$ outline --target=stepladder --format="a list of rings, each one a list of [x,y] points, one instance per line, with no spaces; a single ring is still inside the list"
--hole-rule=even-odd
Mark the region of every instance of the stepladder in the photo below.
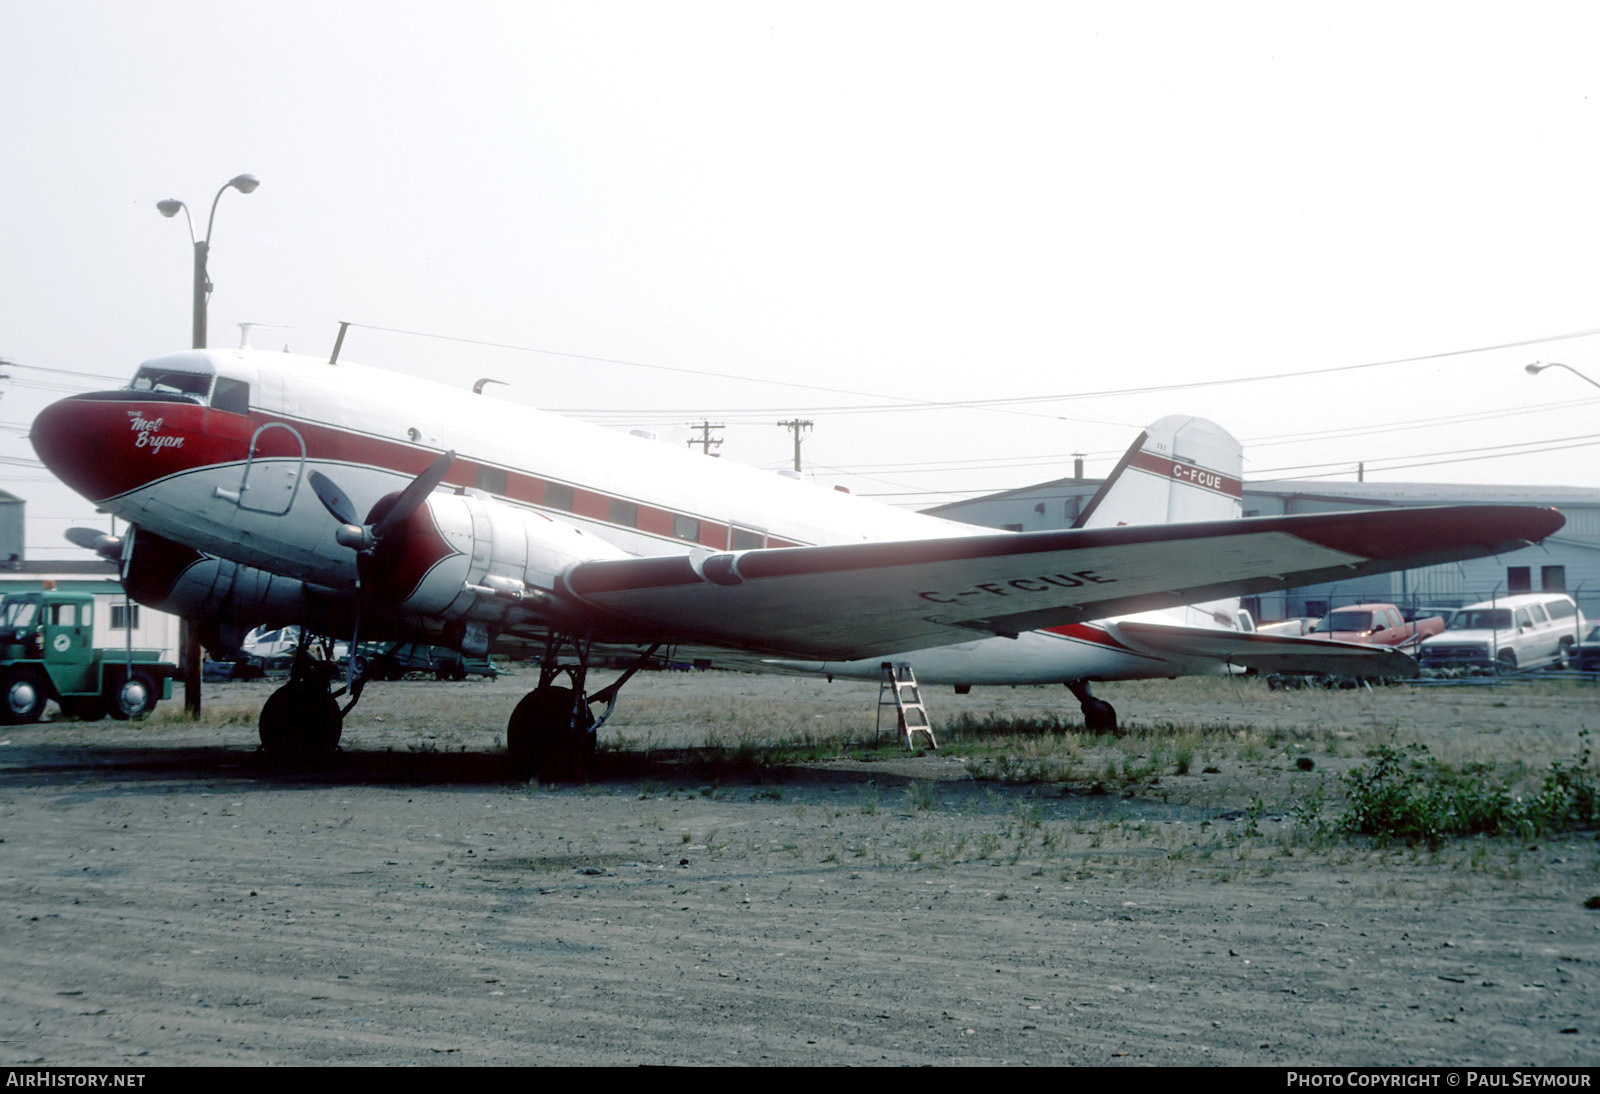
[[[918,736],[925,738],[927,749],[937,750],[938,746],[912,667],[907,663],[882,662],[875,739],[880,729],[884,708],[891,706],[895,708],[899,740],[910,750],[918,749]]]

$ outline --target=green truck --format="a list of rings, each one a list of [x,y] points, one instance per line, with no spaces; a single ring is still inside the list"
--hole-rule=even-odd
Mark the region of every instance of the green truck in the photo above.
[[[0,723],[21,725],[38,721],[50,699],[57,702],[66,716],[93,721],[107,715],[121,720],[149,714],[158,699],[170,698],[172,677],[179,671],[173,663],[162,662],[156,649],[94,648],[95,606],[92,595],[48,590],[9,594],[0,599]]]

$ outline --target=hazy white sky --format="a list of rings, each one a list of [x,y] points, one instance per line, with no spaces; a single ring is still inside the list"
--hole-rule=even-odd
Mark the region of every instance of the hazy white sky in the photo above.
[[[804,459],[820,478],[917,506],[1069,474],[1075,450],[1102,474],[1140,426],[1173,411],[1209,415],[1247,441],[1247,477],[1353,476],[1360,459],[1373,480],[1599,485],[1600,392],[1569,373],[1524,374],[1528,360],[1562,360],[1600,380],[1600,335],[1345,372],[1208,388],[1093,396],[1097,392],[1359,365],[1600,329],[1599,8],[1589,4],[770,3],[0,2],[5,168],[0,174],[0,357],[0,486],[29,499],[29,555],[51,558],[65,525],[97,521],[35,467],[23,431],[44,401],[106,382],[42,369],[125,378],[141,359],[188,346],[191,248],[183,223],[158,216],[158,199],[183,198],[201,223],[219,186],[241,171],[260,176],[259,191],[222,197],[213,238],[212,344],[238,345],[238,322],[284,325],[255,332],[254,345],[327,353],[340,320],[545,350],[536,354],[356,329],[344,357],[462,383],[486,374],[513,382],[498,395],[683,440],[692,420],[726,421],[724,458],[781,467],[791,448],[779,418],[813,418]],[[1007,406],[863,413],[864,406],[1021,398]],[[1514,444],[1548,451],[1437,465]]]

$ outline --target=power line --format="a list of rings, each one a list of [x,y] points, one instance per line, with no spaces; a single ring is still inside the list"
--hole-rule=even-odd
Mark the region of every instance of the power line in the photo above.
[[[1083,392],[961,400],[917,400],[894,395],[635,361],[356,323],[349,324],[354,327],[414,337],[422,337],[502,349],[662,371],[877,399],[894,405],[877,404],[796,408],[687,408],[688,413],[732,413],[779,412],[850,413],[966,409],[1004,410],[1039,403],[1079,400],[1243,384],[1347,372],[1430,361],[1513,348],[1522,348],[1600,335],[1598,328],[1392,359],[1268,374]],[[617,415],[625,412],[613,407],[599,408],[560,408],[558,412],[579,415],[587,413]],[[658,415],[669,412],[658,410],[646,412]],[[670,413],[685,413],[684,407]]]

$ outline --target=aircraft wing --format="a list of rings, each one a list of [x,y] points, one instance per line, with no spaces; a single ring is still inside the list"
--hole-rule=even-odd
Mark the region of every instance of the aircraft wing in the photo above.
[[[595,637],[697,644],[817,660],[849,660],[893,650],[961,643],[983,634],[1015,635],[1026,630],[1510,551],[1542,540],[1565,524],[1556,510],[1501,505],[1368,511],[1026,533],[997,533],[899,542],[774,549],[718,554],[696,561],[684,556],[597,560],[573,564],[562,577],[560,593],[583,614]]]
[[[1216,660],[1270,673],[1333,675],[1355,677],[1412,678],[1420,673],[1415,659],[1396,649],[1345,642],[1181,626],[1129,620],[1111,624],[1116,634],[1137,647],[1180,662],[1197,658]]]

